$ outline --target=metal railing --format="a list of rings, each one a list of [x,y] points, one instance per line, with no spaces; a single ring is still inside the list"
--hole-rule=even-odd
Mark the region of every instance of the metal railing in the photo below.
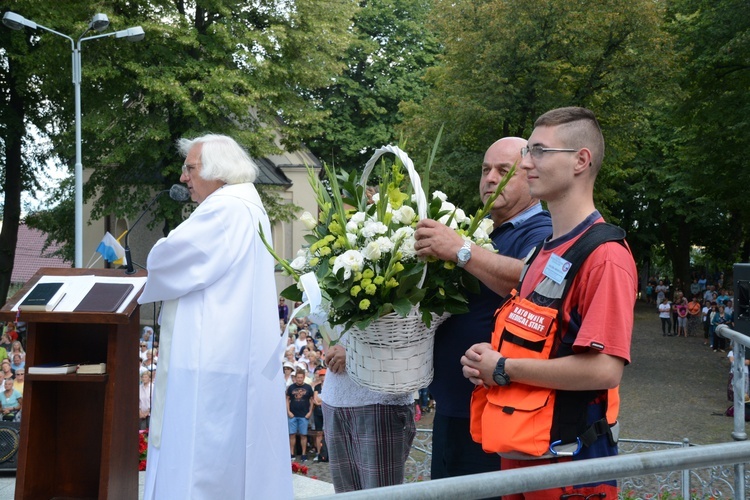
[[[721,324],[715,332],[733,342],[734,357],[732,364],[734,399],[734,427],[731,435],[735,442],[698,446],[690,446],[687,440],[682,443],[621,440],[621,449],[627,444],[636,446],[647,443],[678,447],[677,449],[630,453],[623,448],[624,455],[551,465],[543,465],[527,468],[426,481],[429,476],[431,448],[431,430],[420,429],[407,464],[407,484],[339,494],[334,499],[434,499],[467,500],[505,495],[575,484],[580,484],[618,479],[624,491],[633,492],[645,484],[654,488],[645,498],[654,498],[653,492],[678,491],[683,499],[724,497],[724,493],[716,483],[723,483],[735,500],[745,500],[748,480],[744,464],[750,462],[750,447],[745,430],[745,348],[750,346],[750,338]],[[691,475],[703,484],[704,491],[698,492],[691,489]],[[733,465],[733,478],[721,467]],[[649,482],[633,480],[647,475],[653,475]],[[637,494],[626,498],[641,498]],[[704,469],[702,475],[696,469]]]
[[[550,465],[542,465],[533,467],[412,483],[321,497],[339,500],[386,499],[400,500],[407,499],[453,500],[457,498],[467,500],[492,497],[567,485],[626,478],[682,470],[705,468],[720,465],[742,464],[750,459],[750,441],[680,448],[672,450],[638,453]],[[739,480],[742,485],[738,490],[735,480],[734,499],[744,500],[744,473]]]
[[[745,429],[745,348],[750,346],[750,338],[743,334],[731,329],[725,325],[719,325],[716,329],[716,333],[721,336],[730,340],[733,345],[733,358],[731,368],[733,375],[734,407],[734,429],[731,436],[737,441],[743,441],[747,440],[747,435]],[[735,465],[735,499],[745,499],[744,463],[739,463]]]

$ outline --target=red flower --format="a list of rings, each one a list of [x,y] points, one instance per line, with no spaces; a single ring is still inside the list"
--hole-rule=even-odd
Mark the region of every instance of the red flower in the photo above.
[[[292,472],[295,473],[299,473],[305,475],[308,473],[308,467],[304,465],[302,465],[296,462],[292,462],[291,467],[292,465]]]
[[[139,443],[138,447],[139,455],[139,470],[142,471],[146,469],[146,465],[148,446],[148,430],[139,431]]]

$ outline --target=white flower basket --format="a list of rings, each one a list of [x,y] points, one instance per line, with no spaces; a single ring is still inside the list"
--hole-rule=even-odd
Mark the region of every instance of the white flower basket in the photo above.
[[[364,331],[355,327],[349,330],[349,340],[347,348],[347,371],[352,379],[360,385],[379,392],[395,394],[410,392],[426,387],[433,379],[433,355],[434,335],[437,328],[449,315],[438,316],[434,314],[429,328],[423,323],[417,305],[404,318],[395,313],[390,313],[375,320]],[[378,158],[383,154],[389,152],[395,154],[402,162],[407,171],[415,193],[419,219],[425,219],[427,211],[427,203],[419,175],[416,171],[410,158],[400,148],[393,146],[384,146],[376,151],[366,165],[360,180],[360,185],[365,185],[368,177]],[[423,285],[426,272],[426,266],[419,287]]]
[[[352,379],[360,385],[379,392],[396,394],[411,392],[428,386],[433,378],[433,355],[434,335],[437,328],[449,315],[438,316],[433,314],[431,325],[427,327],[421,320],[421,315],[415,306],[405,318],[395,313],[388,314],[371,323],[365,331],[355,328],[350,329],[347,350],[347,371]]]

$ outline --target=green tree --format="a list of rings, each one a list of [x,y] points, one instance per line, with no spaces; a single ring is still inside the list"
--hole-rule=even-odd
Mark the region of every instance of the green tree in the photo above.
[[[479,204],[476,190],[483,153],[492,142],[503,136],[529,136],[535,118],[550,109],[570,105],[585,106],[594,110],[601,122],[607,142],[607,151],[596,194],[599,208],[617,223],[617,211],[612,208],[629,194],[615,191],[611,186],[625,183],[634,173],[630,165],[637,152],[632,147],[634,139],[647,134],[647,93],[660,91],[664,83],[664,72],[652,68],[669,68],[667,42],[660,29],[663,17],[661,2],[642,0],[569,1],[545,0],[531,3],[519,0],[492,1],[487,0],[436,1],[433,21],[445,46],[441,63],[427,71],[426,77],[433,90],[421,103],[406,103],[402,108],[407,118],[403,131],[421,150],[426,150],[440,125],[445,124],[441,153],[433,169],[433,183],[463,207],[472,208]]]
[[[321,160],[347,169],[362,167],[376,147],[399,141],[395,127],[404,120],[398,105],[403,101],[420,102],[425,95],[427,88],[423,78],[426,69],[435,63],[440,45],[428,22],[428,15],[433,5],[433,0],[362,0],[353,25],[356,38],[339,59],[347,67],[342,75],[336,78],[334,84],[315,92],[320,108],[329,115],[306,143]]]
[[[738,260],[750,261],[750,213],[747,209],[747,197],[743,186],[750,185],[750,166],[747,155],[748,133],[750,120],[750,3],[740,0],[678,0],[672,2],[668,20],[670,32],[674,34],[685,63],[678,80],[684,95],[673,111],[675,133],[673,171],[681,173],[685,183],[707,201],[703,214],[713,215],[716,221],[701,238],[707,254],[721,265],[726,266]],[[693,211],[697,208],[690,197],[683,200]]]
[[[93,218],[110,214],[123,218],[139,213],[156,190],[167,189],[179,179],[181,162],[173,146],[176,138],[210,132],[231,134],[256,157],[279,152],[279,144],[294,151],[305,133],[319,124],[326,114],[310,99],[314,89],[325,86],[344,68],[338,57],[350,43],[350,21],[358,5],[352,0],[257,0],[248,3],[235,0],[218,0],[210,2],[151,0],[117,0],[93,7],[87,2],[70,0],[64,10],[28,0],[15,2],[13,8],[21,15],[64,33],[81,33],[97,8],[107,14],[115,30],[141,24],[147,34],[144,40],[134,45],[109,38],[84,43],[82,95],[83,111],[83,166],[93,170],[84,190],[85,199],[94,199]],[[62,163],[71,164],[74,156],[70,47],[55,35],[0,28],[2,82],[7,96],[17,93],[29,100],[23,104],[42,116],[32,122],[51,137],[54,150]],[[20,145],[23,140],[34,148],[22,115],[7,113],[0,118],[15,129],[18,138],[5,141],[6,163],[21,162]],[[179,222],[180,216],[173,203],[158,204],[157,217],[166,221],[167,228]],[[14,185],[6,189],[5,224],[13,217],[11,203],[21,190]],[[15,248],[15,242],[3,242],[0,235],[0,274],[10,276],[10,267],[2,265],[9,248]],[[50,230],[58,237],[65,238],[69,231],[62,227]],[[68,194],[63,186],[57,196],[64,202]],[[38,217],[52,223],[54,214],[42,214]],[[70,209],[62,202],[59,211]]]
[[[0,233],[0,299],[4,301],[8,293],[17,243],[17,238],[21,217],[21,196],[23,192],[33,191],[41,188],[39,180],[46,175],[43,167],[52,155],[51,149],[39,142],[31,131],[42,134],[47,128],[54,129],[59,125],[53,115],[58,108],[55,103],[48,101],[43,93],[38,92],[39,80],[34,69],[40,67],[55,67],[54,57],[39,37],[20,35],[0,25],[0,127],[0,161],[2,165],[3,224]],[[46,9],[41,3],[28,0],[19,0],[13,3],[14,8],[22,9],[30,16],[42,15]],[[66,45],[69,53],[65,60],[70,62],[70,46]],[[70,71],[67,86],[72,96],[72,87],[69,82]],[[0,13],[4,14],[7,8],[1,8]]]

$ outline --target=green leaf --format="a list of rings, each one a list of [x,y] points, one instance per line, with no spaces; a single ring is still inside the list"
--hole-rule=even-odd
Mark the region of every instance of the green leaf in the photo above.
[[[462,276],[461,281],[467,291],[473,294],[480,294],[480,282],[476,277],[465,271],[464,270]]]
[[[400,298],[393,301],[392,305],[395,312],[401,316],[405,316],[411,311],[412,307],[412,303],[408,299],[404,298]]]
[[[333,297],[332,303],[332,307],[336,309],[342,308],[349,302],[351,298],[348,293],[341,293]]]
[[[298,287],[296,283],[289,286],[282,291],[280,295],[291,301],[297,302],[302,300],[303,293]]]

